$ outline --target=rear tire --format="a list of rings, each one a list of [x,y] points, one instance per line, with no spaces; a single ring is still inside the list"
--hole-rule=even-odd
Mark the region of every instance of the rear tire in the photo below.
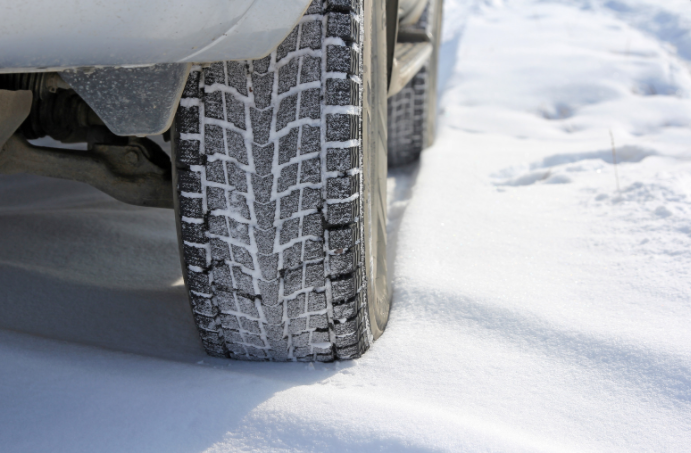
[[[389,167],[396,167],[409,164],[419,159],[422,150],[432,145],[436,134],[437,90],[438,58],[441,34],[441,24],[443,5],[443,0],[430,0],[418,22],[410,28],[425,30],[433,37],[434,50],[429,60],[417,74],[396,94],[388,99],[388,161]]]
[[[262,60],[221,62],[192,68],[172,130],[176,188],[176,212],[184,278],[203,345],[210,355],[244,360],[302,361],[358,358],[383,331],[388,318],[390,294],[386,274],[386,117],[385,68],[373,56],[386,49],[380,1],[344,0],[313,1],[300,23],[274,52]]]

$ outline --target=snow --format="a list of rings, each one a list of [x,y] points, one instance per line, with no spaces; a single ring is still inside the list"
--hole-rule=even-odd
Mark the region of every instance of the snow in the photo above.
[[[389,180],[389,230],[395,290],[388,330],[361,360],[326,364],[231,363],[205,356],[198,343],[180,278],[172,212],[126,207],[76,183],[20,176],[0,178],[0,310],[0,443],[2,451],[105,452],[365,451],[532,452],[685,452],[691,442],[691,142],[691,7],[683,0],[558,1],[521,0],[480,2],[463,29],[464,2],[446,0],[440,127],[436,144],[424,153],[421,164],[391,172]]]

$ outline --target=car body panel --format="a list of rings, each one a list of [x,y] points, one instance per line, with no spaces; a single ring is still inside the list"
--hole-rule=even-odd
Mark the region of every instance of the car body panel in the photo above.
[[[0,25],[0,73],[46,71],[89,66],[138,66],[162,63],[190,62],[201,63],[223,60],[260,58],[269,53],[291,32],[309,5],[310,0],[119,0],[114,2],[70,0],[29,0],[22,2],[0,0],[4,17]]]

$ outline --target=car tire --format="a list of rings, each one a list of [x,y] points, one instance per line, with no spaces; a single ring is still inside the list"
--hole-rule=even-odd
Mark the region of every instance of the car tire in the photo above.
[[[192,68],[172,129],[176,215],[184,280],[203,345],[209,355],[246,360],[294,361],[326,361],[357,358],[382,334],[388,318],[390,297],[386,268],[386,64],[373,56],[386,53],[383,0],[314,0],[295,29],[270,55],[260,60],[219,62]]]
[[[428,61],[414,77],[397,93],[388,99],[388,161],[389,167],[396,167],[406,165],[418,160],[422,151],[433,144],[436,132],[437,102],[437,81],[443,0],[429,0],[427,7],[418,21],[412,28],[425,31],[432,37],[433,51]]]

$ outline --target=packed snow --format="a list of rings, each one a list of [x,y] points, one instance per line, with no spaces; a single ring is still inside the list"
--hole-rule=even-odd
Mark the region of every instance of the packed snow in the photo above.
[[[465,26],[465,1],[447,0],[440,80],[441,108],[437,141],[417,165],[392,171],[389,178],[389,229],[395,290],[388,330],[360,360],[323,364],[241,363],[208,358],[201,350],[181,281],[172,211],[127,207],[81,184],[23,176],[0,177],[0,452],[103,452],[372,451],[395,452],[687,452],[691,441],[691,4],[685,0],[515,0],[478,2]]]

